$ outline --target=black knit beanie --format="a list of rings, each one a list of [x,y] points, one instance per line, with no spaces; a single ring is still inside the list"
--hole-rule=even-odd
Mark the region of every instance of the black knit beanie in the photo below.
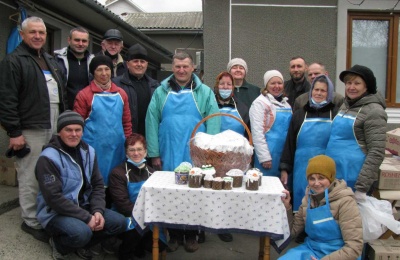
[[[58,133],[66,126],[74,124],[78,124],[82,126],[83,129],[84,125],[84,120],[81,115],[76,112],[69,110],[67,110],[65,111],[59,115],[57,122],[57,131]]]
[[[360,65],[355,65],[348,70],[342,71],[339,76],[340,80],[345,83],[344,81],[344,77],[348,74],[350,73],[355,74],[359,76],[365,81],[367,89],[370,94],[375,94],[377,91],[376,79],[372,70],[367,67]]]
[[[130,47],[128,51],[127,60],[129,61],[135,59],[140,59],[148,61],[148,55],[147,51],[142,45],[138,43]]]
[[[93,75],[94,75],[94,72],[98,66],[103,65],[109,66],[110,70],[113,70],[113,63],[110,57],[109,57],[105,55],[100,55],[95,57],[94,57],[91,62],[89,66],[90,73]]]

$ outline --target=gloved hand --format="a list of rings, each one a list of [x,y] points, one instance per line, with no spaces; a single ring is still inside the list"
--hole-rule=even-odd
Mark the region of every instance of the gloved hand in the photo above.
[[[366,197],[367,197],[366,193],[358,191],[355,191],[355,198],[357,201],[358,202],[362,202],[366,201]]]

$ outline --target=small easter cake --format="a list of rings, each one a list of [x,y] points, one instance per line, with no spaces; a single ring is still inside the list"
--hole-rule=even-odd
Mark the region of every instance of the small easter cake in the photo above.
[[[224,184],[223,187],[224,190],[230,190],[232,189],[233,179],[232,177],[223,177]]]
[[[206,188],[212,188],[213,179],[214,179],[213,175],[209,174],[208,174],[204,176],[203,181],[203,187]]]
[[[223,179],[221,177],[217,177],[213,179],[212,185],[212,189],[215,190],[221,190],[223,186]]]
[[[252,171],[246,173],[246,189],[249,190],[258,190],[259,186],[259,179],[260,177],[258,173],[256,172],[250,172]]]
[[[191,188],[199,188],[201,187],[202,177],[202,171],[200,168],[194,167],[189,172],[189,185],[187,185]]]
[[[238,187],[242,187],[243,177],[244,174],[242,170],[238,169],[231,169],[225,174],[229,177],[231,177],[233,178],[233,182],[232,187],[236,188]]]
[[[188,182],[188,178],[189,172],[192,167],[192,166],[190,163],[186,162],[182,162],[179,166],[175,168],[174,173],[175,171],[175,183],[181,185],[186,185]]]
[[[209,174],[214,175],[216,172],[215,168],[211,165],[202,165],[201,170],[202,170],[202,174],[207,175],[205,174]]]
[[[247,174],[252,175],[253,173],[257,173],[259,176],[259,186],[263,185],[262,184],[262,177],[263,175],[261,171],[257,168],[253,168],[249,169],[246,173],[247,176]]]

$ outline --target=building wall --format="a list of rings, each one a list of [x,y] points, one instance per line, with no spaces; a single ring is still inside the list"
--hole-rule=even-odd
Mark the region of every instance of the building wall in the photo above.
[[[316,61],[324,63],[334,79],[335,75],[336,53],[336,1],[300,1],[277,1],[267,0],[254,2],[249,0],[224,0],[220,1],[204,0],[203,15],[204,19],[205,69],[205,82],[211,84],[219,72],[226,69],[226,65],[231,58],[240,57],[247,61],[249,69],[247,77],[248,81],[261,87],[263,83],[263,74],[268,70],[277,69],[283,73],[285,80],[290,78],[288,69],[290,59],[295,56],[303,56],[307,62]]]

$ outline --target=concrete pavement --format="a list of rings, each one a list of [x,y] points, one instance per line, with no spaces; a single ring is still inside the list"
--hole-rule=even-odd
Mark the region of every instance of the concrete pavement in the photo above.
[[[51,259],[51,249],[48,244],[35,240],[32,236],[22,231],[20,227],[22,221],[20,217],[20,208],[18,204],[18,188],[0,185],[0,259],[5,260],[17,260]],[[187,253],[182,246],[175,252],[167,254],[167,259],[180,260],[184,260],[188,259],[195,260],[223,260],[228,259],[233,260],[254,259],[258,259],[258,251],[259,237],[243,234],[233,234],[234,240],[228,243],[221,241],[216,234],[206,233],[206,242],[200,245],[200,249],[194,253]],[[114,260],[118,258],[114,255],[108,255],[102,252],[100,248],[94,248],[101,253],[93,259],[97,260],[101,259],[108,260]],[[278,255],[275,250],[271,247],[271,260],[277,259]],[[70,254],[70,259],[75,260],[80,259],[74,254]],[[151,253],[147,253],[145,260],[151,260]],[[292,242],[288,248],[298,245]]]

